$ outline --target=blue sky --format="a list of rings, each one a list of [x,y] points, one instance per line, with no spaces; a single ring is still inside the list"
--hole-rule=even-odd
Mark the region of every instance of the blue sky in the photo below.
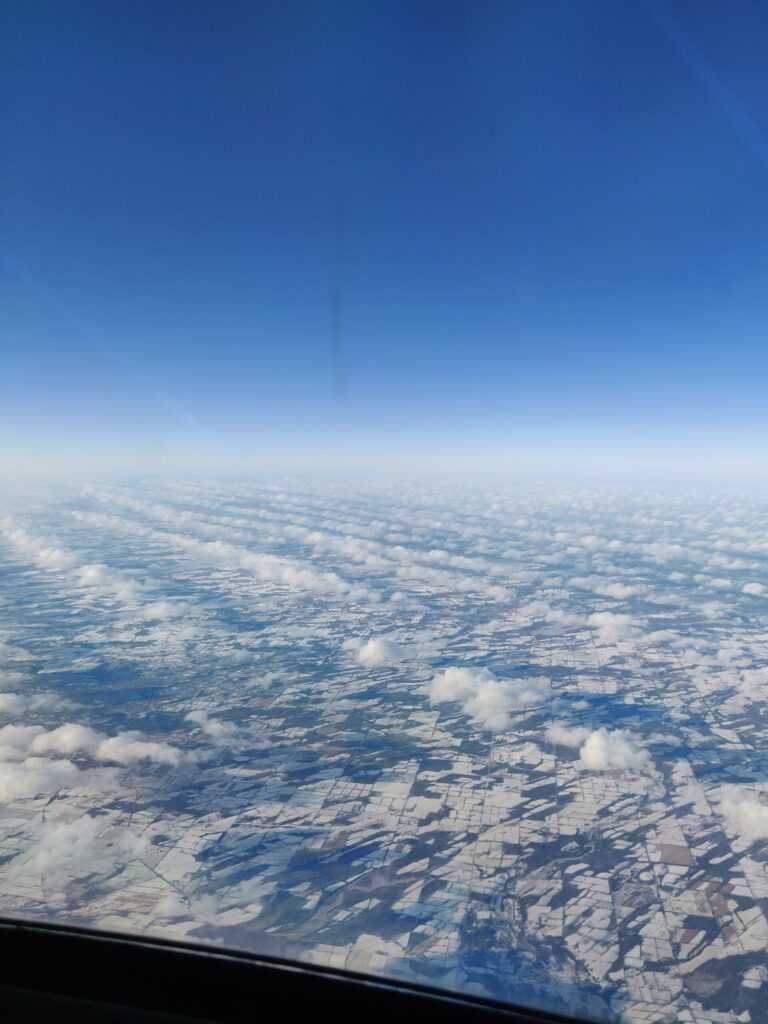
[[[768,7],[761,3],[548,2],[210,3],[131,0],[130,4],[25,0],[0,7],[0,267],[2,351],[0,434],[4,468],[231,469],[401,466],[666,472],[765,471],[768,281],[768,64],[765,59]]]

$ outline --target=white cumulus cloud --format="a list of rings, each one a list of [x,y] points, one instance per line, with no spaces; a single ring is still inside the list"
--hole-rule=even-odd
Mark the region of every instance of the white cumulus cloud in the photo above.
[[[762,584],[755,582],[749,582],[743,586],[743,593],[756,596],[761,596],[768,592],[768,588]]]
[[[372,638],[360,646],[357,652],[357,659],[363,665],[369,667],[380,667],[395,664],[403,660],[406,655],[406,651],[399,643],[385,637]]]
[[[768,803],[749,787],[738,785],[727,785],[720,788],[720,808],[729,831],[746,840],[753,841],[760,839],[768,839]]]
[[[640,632],[636,622],[629,614],[619,614],[605,611],[594,613],[588,616],[587,623],[596,630],[599,640],[604,643],[617,643],[635,636]]]
[[[602,727],[590,733],[580,749],[580,757],[584,766],[590,769],[599,771],[612,770],[642,770],[650,763],[650,755],[646,748],[629,732],[623,729],[611,730]]]
[[[462,711],[476,724],[493,732],[500,732],[510,728],[513,712],[517,709],[542,703],[551,697],[552,693],[548,680],[541,679],[501,680],[488,669],[467,667],[450,667],[435,677],[430,686],[429,695],[431,704],[458,702],[462,704]]]
[[[574,749],[580,747],[589,736],[592,731],[587,727],[578,726],[576,727],[570,727],[562,723],[554,722],[545,730],[545,738],[552,744],[569,747]]]
[[[46,753],[70,755],[80,753],[89,755],[98,761],[126,765],[141,761],[148,761],[163,764],[176,765],[180,759],[180,750],[166,743],[146,740],[139,731],[126,731],[110,737],[103,733],[78,723],[66,723],[48,732],[38,730],[30,743],[30,751],[37,754]]]
[[[72,821],[46,821],[39,831],[36,842],[23,864],[24,874],[32,871],[62,884],[66,878],[79,877],[95,873],[114,874],[120,865],[142,856],[148,845],[148,840],[126,828],[113,828],[110,822],[99,816],[84,815]]]
[[[53,792],[62,787],[73,785],[80,772],[73,763],[67,760],[52,760],[40,757],[28,757],[21,761],[0,763],[0,802],[7,802]]]
[[[238,728],[234,723],[226,722],[211,716],[204,710],[194,710],[185,715],[185,721],[191,722],[199,728],[205,736],[215,743],[225,744],[237,738],[239,734]]]

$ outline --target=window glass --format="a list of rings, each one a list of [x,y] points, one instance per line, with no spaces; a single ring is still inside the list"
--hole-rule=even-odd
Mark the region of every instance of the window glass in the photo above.
[[[0,914],[208,943],[432,985],[596,1020],[768,1022],[768,491],[766,484],[765,344],[768,187],[768,8],[758,3],[445,2],[22,2],[2,4],[0,42],[0,760]]]

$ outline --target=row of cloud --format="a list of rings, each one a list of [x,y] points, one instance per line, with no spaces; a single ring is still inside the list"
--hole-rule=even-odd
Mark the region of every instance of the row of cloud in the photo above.
[[[641,622],[628,614],[603,611],[585,615],[553,607],[549,602],[542,600],[535,600],[520,606],[518,611],[521,616],[566,628],[573,627],[587,627],[594,629],[600,641],[607,644],[618,643],[637,637],[641,631]]]
[[[81,780],[84,760],[92,763],[125,767],[143,762],[169,766],[178,765],[182,759],[182,751],[168,743],[150,740],[138,731],[128,730],[111,735],[76,722],[68,722],[53,728],[15,721],[0,727],[0,801],[4,802],[56,792],[62,788],[76,786]],[[18,690],[0,692],[0,713],[7,718],[22,719],[28,715],[45,716],[71,710],[70,702],[56,694]],[[0,682],[21,687],[29,682],[25,672],[0,667]],[[4,653],[4,662],[10,651],[15,661],[25,653],[19,649],[7,647]],[[81,759],[80,766],[72,758]]]
[[[74,517],[82,522],[102,529],[111,528],[181,552],[186,556],[205,565],[245,572],[264,582],[269,582],[294,590],[364,602],[377,602],[380,596],[368,586],[344,579],[336,573],[319,570],[307,563],[281,556],[250,550],[223,540],[205,540],[173,530],[161,530],[114,516],[96,513],[76,512]]]
[[[165,600],[157,597],[158,586],[147,579],[139,580],[135,576],[113,568],[103,563],[83,563],[79,555],[56,541],[37,536],[24,529],[18,528],[7,518],[0,522],[0,535],[25,559],[44,570],[63,575],[77,588],[113,600],[120,605],[133,608],[138,616],[149,621],[174,618],[187,614],[190,609],[186,602]]]
[[[124,489],[88,488],[88,495],[107,505],[114,502],[145,516],[157,518],[170,528],[182,522],[212,538],[220,533],[278,543],[290,539],[313,546],[314,555],[337,555],[374,572],[392,572],[406,584],[424,581],[433,586],[459,593],[475,593],[504,602],[510,599],[508,587],[481,577],[459,576],[440,567],[440,563],[475,574],[490,573],[506,575],[510,573],[503,544],[498,543],[495,558],[488,558],[488,541],[483,537],[482,556],[426,546],[411,548],[399,543],[389,546],[371,538],[396,536],[382,523],[377,530],[370,529],[371,518],[365,517],[354,523],[345,523],[343,519],[326,518],[319,521],[306,513],[312,502],[306,492],[293,496],[263,487],[240,488],[235,496],[218,488],[207,489],[201,485],[191,490],[204,512],[134,498]],[[665,547],[659,541],[642,541],[635,525],[642,520],[635,516],[626,518],[633,523],[633,537],[623,540],[602,538],[594,533],[532,530],[528,521],[528,541],[540,537],[593,558],[610,552],[652,558],[676,557],[686,550],[682,543]],[[646,601],[673,605],[682,599],[678,594],[655,594],[645,579],[641,585],[625,565],[618,579],[603,575],[573,576],[569,584],[619,602],[642,593]],[[598,637],[610,643],[628,639],[639,625],[635,622],[597,624]],[[768,592],[768,588],[754,580],[738,584],[743,595],[758,596]],[[699,573],[690,578],[717,590],[732,581]],[[412,517],[415,522],[445,530],[453,524],[445,514],[435,521],[429,517]],[[712,600],[700,609],[708,618],[718,617],[725,608]],[[239,493],[256,495],[259,505],[244,508]],[[259,524],[270,525],[273,535],[263,539],[258,532]],[[457,537],[467,534],[467,529],[458,523],[452,525]],[[173,500],[187,500],[188,487],[178,494],[171,492]],[[539,543],[535,552],[542,562],[549,560]],[[680,583],[687,577],[675,571],[667,577]],[[261,506],[267,495],[278,504],[266,508]],[[617,568],[606,563],[600,567],[604,573]],[[575,613],[560,611],[561,620]],[[720,553],[712,558],[726,561]],[[596,611],[595,616],[614,614]],[[288,511],[292,508],[302,509],[300,513]],[[121,521],[113,518],[113,527]],[[412,530],[415,540],[418,530]]]
[[[335,534],[332,529],[336,524],[326,522],[319,524],[306,517],[282,515],[279,520],[258,508],[248,509],[249,519],[240,515],[231,519],[171,507],[154,502],[139,501],[119,491],[90,487],[85,493],[106,505],[115,503],[166,525],[185,523],[187,527],[208,536],[218,533],[219,537],[213,543],[229,543],[220,536],[229,533],[240,540],[249,534],[261,543],[295,541],[311,547],[314,556],[337,556],[346,561],[375,572],[388,571],[402,581],[422,581],[453,591],[479,594],[498,601],[509,600],[510,594],[506,587],[479,577],[492,571],[492,565],[485,559],[463,555],[439,549],[412,549],[399,544],[387,545],[369,538]],[[275,533],[266,537],[256,529],[265,517]],[[465,576],[455,574],[457,569],[470,574]],[[113,518],[112,525],[116,526],[121,521]],[[298,519],[306,520],[303,524],[296,523]]]
[[[191,496],[219,509],[237,497],[236,509],[242,520],[243,498],[273,504],[272,515],[285,520],[291,508],[317,511],[332,509],[335,515],[321,522],[331,530],[390,539],[409,538],[414,542],[438,530],[452,535],[456,540],[475,541],[474,549],[485,555],[492,552],[496,560],[510,541],[529,540],[539,551],[601,557],[618,553],[632,555],[659,563],[670,560],[686,560],[695,564],[745,569],[757,564],[738,557],[768,554],[763,515],[755,501],[735,501],[733,495],[700,494],[694,504],[669,490],[614,490],[517,486],[470,494],[466,490],[431,488],[345,487],[316,485],[291,491],[290,486],[248,485],[226,490],[203,484],[176,490],[187,500]],[[338,517],[352,513],[355,522],[348,524]],[[308,516],[294,516],[294,521],[307,521]],[[364,504],[371,501],[375,514]],[[489,536],[499,543],[489,545]]]

